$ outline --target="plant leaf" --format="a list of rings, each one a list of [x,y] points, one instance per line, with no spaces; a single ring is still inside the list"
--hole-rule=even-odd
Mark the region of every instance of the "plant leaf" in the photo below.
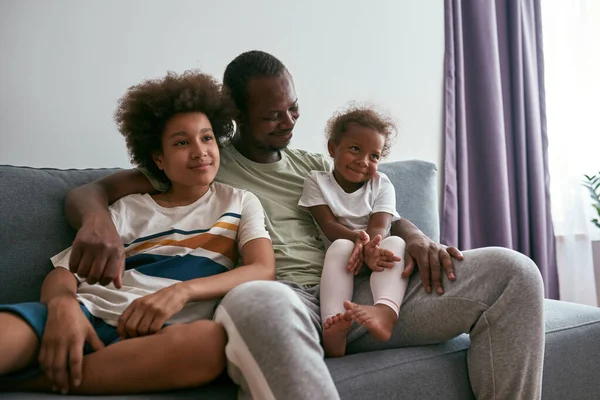
[[[599,217],[600,215],[600,173],[597,175],[593,175],[591,176],[583,174],[587,181],[582,181],[582,185],[589,191],[592,202],[592,206],[595,210]],[[600,229],[600,220],[597,218],[595,218],[590,221]]]
[[[600,198],[592,189],[588,189],[590,190],[590,198],[596,203],[600,203]]]

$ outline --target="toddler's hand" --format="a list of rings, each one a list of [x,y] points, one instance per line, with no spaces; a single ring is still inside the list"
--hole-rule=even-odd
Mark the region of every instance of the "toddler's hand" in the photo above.
[[[358,239],[355,241],[355,245],[350,257],[346,266],[347,270],[355,275],[359,273],[362,266],[364,262],[363,249],[364,245],[369,242],[369,235],[364,231],[360,231]]]
[[[378,272],[382,271],[386,268],[392,268],[394,262],[399,262],[401,258],[394,255],[392,251],[380,248],[379,245],[382,239],[381,235],[377,235],[364,246],[364,261],[371,270]]]

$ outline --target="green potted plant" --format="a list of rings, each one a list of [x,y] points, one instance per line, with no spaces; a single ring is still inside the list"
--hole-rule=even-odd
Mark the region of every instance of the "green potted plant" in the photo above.
[[[592,205],[595,209],[597,213],[599,218],[595,218],[590,221],[595,224],[600,229],[600,171],[597,175],[587,176],[589,175],[584,175],[586,179],[582,184],[589,190],[592,201],[593,199]]]

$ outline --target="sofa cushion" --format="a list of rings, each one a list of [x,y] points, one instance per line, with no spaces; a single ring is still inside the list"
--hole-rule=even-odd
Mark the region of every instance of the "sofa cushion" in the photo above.
[[[435,345],[412,347],[355,354],[336,359],[328,359],[327,363],[342,399],[370,399],[377,400],[400,399],[425,399],[468,400],[474,398],[468,376],[466,358],[466,350],[470,342],[466,334],[449,341]],[[352,365],[360,367],[355,369]]]
[[[542,399],[600,399],[600,308],[561,301],[551,300],[545,300],[545,319],[546,339]]]

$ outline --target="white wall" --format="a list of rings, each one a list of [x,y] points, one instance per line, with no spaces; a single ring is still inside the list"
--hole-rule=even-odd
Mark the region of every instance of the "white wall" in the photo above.
[[[167,70],[181,71],[197,67],[220,78],[228,62],[244,50],[257,49],[268,51],[280,58],[292,72],[301,104],[301,115],[292,146],[315,151],[324,151],[323,126],[333,111],[351,100],[371,100],[389,109],[401,123],[401,135],[390,156],[391,160],[419,158],[440,164],[442,141],[443,28],[443,2],[439,0],[356,0],[250,1],[222,0],[218,1],[98,0],[0,0],[0,163],[41,167],[74,168],[130,165],[123,141],[112,119],[116,103],[127,87],[146,78],[162,76]]]

